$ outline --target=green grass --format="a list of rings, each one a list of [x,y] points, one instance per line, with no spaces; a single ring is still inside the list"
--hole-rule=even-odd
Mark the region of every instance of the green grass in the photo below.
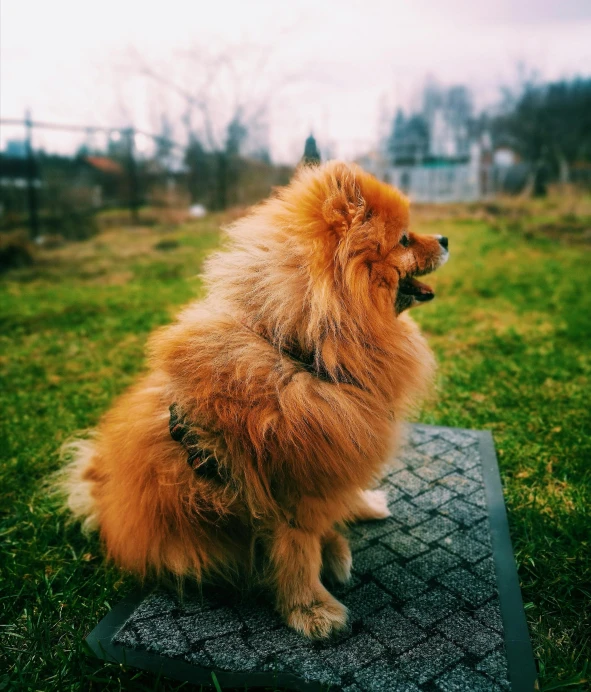
[[[180,685],[115,665],[104,665],[84,655],[83,638],[112,605],[135,586],[132,580],[103,564],[97,540],[83,537],[76,526],[67,526],[40,488],[46,476],[60,465],[56,450],[73,432],[93,425],[115,396],[128,386],[144,366],[143,351],[148,332],[169,321],[178,307],[200,293],[199,271],[203,257],[218,243],[218,217],[181,226],[176,230],[113,230],[87,242],[46,253],[38,266],[5,274],[0,281],[1,452],[0,489],[0,690],[163,690],[180,689]],[[527,614],[543,690],[583,689],[589,684],[588,661],[591,644],[591,564],[589,508],[591,504],[591,417],[589,411],[591,363],[591,253],[587,245],[569,246],[550,239],[510,233],[475,210],[461,216],[429,212],[422,219],[423,231],[449,235],[452,261],[433,278],[439,299],[415,312],[440,362],[437,392],[420,415],[423,422],[492,430],[496,443]]]

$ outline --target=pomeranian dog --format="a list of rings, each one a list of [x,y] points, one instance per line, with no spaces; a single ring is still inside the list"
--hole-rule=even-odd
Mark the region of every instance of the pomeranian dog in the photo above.
[[[440,267],[449,257],[446,237],[417,235],[409,230],[409,202],[400,192],[353,165],[331,162],[318,167],[300,169],[291,183],[229,227],[229,246],[209,260],[205,272],[208,296],[185,309],[174,324],[155,333],[149,345],[150,371],[104,415],[93,438],[75,443],[65,479],[71,512],[89,528],[97,528],[110,560],[141,577],[171,575],[200,581],[222,577],[231,581],[265,583],[272,591],[277,609],[291,628],[311,638],[323,638],[346,626],[347,610],[320,581],[347,581],[353,560],[342,529],[348,522],[385,519],[389,514],[386,494],[370,489],[379,479],[401,436],[401,421],[429,384],[434,366],[432,354],[415,324],[402,312],[435,297],[431,288],[415,279]]]

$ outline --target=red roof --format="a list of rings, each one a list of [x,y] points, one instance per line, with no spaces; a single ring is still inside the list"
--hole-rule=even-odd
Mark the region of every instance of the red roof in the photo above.
[[[122,175],[124,171],[119,163],[107,157],[93,156],[85,156],[85,161],[94,168],[104,173],[114,175]]]

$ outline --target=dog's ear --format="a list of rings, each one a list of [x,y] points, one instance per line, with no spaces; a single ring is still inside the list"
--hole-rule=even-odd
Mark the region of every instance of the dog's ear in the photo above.
[[[323,204],[322,209],[323,218],[329,226],[337,235],[341,235],[347,232],[351,228],[356,211],[354,207],[348,202],[342,199],[340,193],[327,198]]]
[[[327,195],[322,207],[322,214],[325,221],[336,234],[341,235],[347,232],[352,225],[363,219],[366,214],[366,205],[359,185],[352,170],[345,163],[336,167],[332,172],[327,191]]]

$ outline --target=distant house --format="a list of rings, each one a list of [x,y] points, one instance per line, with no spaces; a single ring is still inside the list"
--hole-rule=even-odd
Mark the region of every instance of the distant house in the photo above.
[[[471,147],[469,157],[443,157],[427,156],[420,161],[410,160],[399,160],[396,164],[392,164],[387,157],[378,152],[371,152],[357,159],[357,163],[380,179],[390,183],[401,190],[415,202],[438,202],[475,201],[489,194],[493,190],[491,154],[476,141]]]
[[[27,144],[25,140],[16,140],[7,140],[4,154],[9,158],[24,159],[27,157]]]
[[[32,161],[21,155],[23,152],[19,142],[13,142],[0,156],[0,215],[5,218],[25,213],[28,208],[27,188],[31,177],[34,188],[38,188],[40,205],[52,214],[63,202],[73,207],[87,210],[122,204],[128,197],[127,188],[128,182],[126,173],[122,165],[112,158],[101,156],[80,156],[73,158],[37,152]]]
[[[492,155],[490,137],[485,133],[474,132],[469,117],[458,117],[458,111],[450,111],[438,106],[432,108],[427,112],[406,118],[400,110],[396,116],[392,134],[381,152],[373,152],[359,159],[359,163],[379,178],[391,183],[406,193],[412,200],[420,202],[442,202],[473,201],[486,196],[493,191]]]
[[[86,163],[92,168],[102,174],[109,176],[122,176],[124,173],[123,167],[116,161],[107,157],[97,156],[87,156],[82,159]]]
[[[419,202],[443,202],[474,201],[486,194],[486,167],[483,168],[482,153],[479,147],[475,144],[469,158],[458,158],[430,157],[419,163],[403,163],[389,167],[386,171],[387,180],[410,196],[412,200]]]
[[[77,163],[77,169],[74,181],[74,187],[81,191],[85,190],[90,196],[91,206],[98,208],[120,204],[122,199],[125,199],[125,192],[127,183],[124,167],[117,161],[109,157],[88,155],[80,158]]]

